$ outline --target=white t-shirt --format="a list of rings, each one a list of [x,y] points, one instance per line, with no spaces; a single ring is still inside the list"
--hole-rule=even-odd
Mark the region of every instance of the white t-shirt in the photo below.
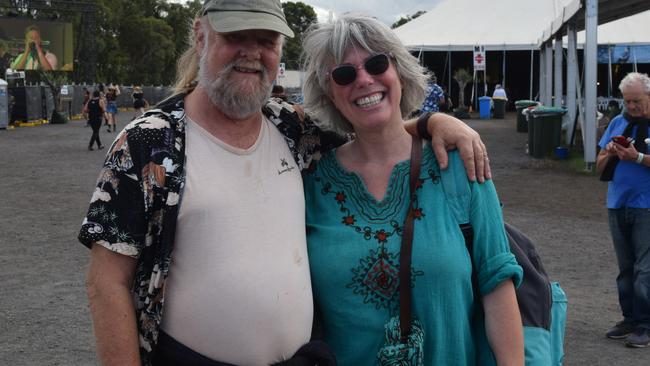
[[[309,341],[313,314],[313,304],[306,244],[303,189],[301,175],[283,137],[271,123],[264,117],[258,139],[251,148],[241,149],[226,145],[188,118],[186,129],[186,181],[179,213],[170,273],[165,290],[165,309],[162,319],[162,329],[177,340],[195,351],[215,360],[240,365],[267,365],[292,357],[298,348]]]
[[[507,99],[507,96],[505,90],[502,88],[498,88],[494,90],[492,98],[495,99]]]

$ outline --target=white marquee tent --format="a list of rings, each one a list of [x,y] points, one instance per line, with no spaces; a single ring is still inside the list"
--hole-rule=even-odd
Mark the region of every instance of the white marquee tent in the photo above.
[[[406,46],[414,50],[431,51],[471,51],[475,45],[484,45],[486,50],[523,50],[538,49],[538,42],[542,32],[570,0],[496,0],[488,1],[466,0],[441,0],[434,7],[419,17],[395,29],[398,36]]]
[[[483,45],[486,51],[504,51],[531,50],[531,71],[533,50],[540,50],[540,99],[547,105],[551,104],[554,85],[556,97],[552,104],[559,104],[562,100],[562,45],[552,46],[553,38],[560,39],[563,31],[567,29],[587,29],[590,35],[586,37],[584,31],[580,32],[570,46],[587,42],[589,57],[585,57],[585,66],[588,70],[584,84],[596,86],[596,44],[633,44],[646,45],[650,43],[650,0],[494,0],[490,1],[466,0],[441,0],[438,4],[424,14],[396,29],[396,33],[405,45],[413,51],[471,51],[477,45]],[[585,161],[589,167],[595,161],[595,107],[596,99],[595,88],[587,88],[584,109],[590,111],[586,123],[587,130],[585,148]],[[568,72],[567,94],[572,94],[567,105],[571,113],[575,108],[573,84],[580,82],[576,72],[577,66],[574,52],[570,48],[568,63],[572,65]],[[530,96],[534,95],[530,81]],[[567,116],[567,121],[573,121],[573,116]],[[556,54],[553,60],[553,48]],[[504,74],[506,70],[504,61]]]
[[[553,20],[560,16],[564,6],[570,4],[572,0],[496,0],[488,1],[466,0],[441,0],[438,4],[421,16],[395,29],[396,33],[403,43],[412,50],[431,51],[471,51],[475,45],[484,45],[486,50],[525,50],[538,49],[541,34]],[[637,14],[598,26],[598,44],[650,44],[650,11]],[[585,30],[578,33],[578,45],[585,42]]]
[[[624,18],[609,23],[598,25],[598,44],[604,45],[607,44],[634,44],[645,45],[650,44],[650,11],[646,11],[641,13]],[[585,40],[585,32],[584,30],[577,33],[577,40],[578,44],[584,44]],[[566,42],[566,35],[563,40]]]

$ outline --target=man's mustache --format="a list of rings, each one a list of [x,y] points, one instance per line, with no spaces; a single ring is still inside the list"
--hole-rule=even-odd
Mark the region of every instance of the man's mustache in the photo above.
[[[266,67],[259,61],[235,60],[226,65],[217,75],[217,77],[221,77],[222,75],[226,75],[231,73],[236,67],[241,68],[255,70],[260,72],[262,77],[264,78],[268,75],[268,71]]]

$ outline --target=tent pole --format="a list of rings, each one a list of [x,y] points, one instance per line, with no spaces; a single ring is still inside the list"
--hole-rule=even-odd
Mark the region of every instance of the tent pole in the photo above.
[[[633,63],[633,68],[634,72],[638,72],[637,65],[637,61],[635,49],[635,45],[633,45],[630,47],[633,55],[634,65]]]
[[[476,88],[476,83],[477,85],[476,78],[477,74],[476,69],[474,69],[473,74],[472,88],[472,92],[471,96],[470,105],[474,106],[474,99]],[[475,106],[474,108],[476,108]]]
[[[503,88],[505,89],[506,85],[506,81],[505,83],[506,77],[506,56],[505,43],[504,46],[502,64],[502,81],[501,83]]]
[[[452,51],[448,50],[448,57],[449,61],[448,66],[448,87],[447,91],[449,95],[453,95],[451,92],[452,68],[451,63],[452,61],[451,56],[451,52]]]
[[[447,53],[445,61],[445,64],[443,68],[443,74],[441,75],[436,75],[439,81],[438,80],[438,84],[442,85],[443,83],[444,77],[446,73],[448,68],[447,66],[449,62],[449,53]]]
[[[596,161],[596,120],[597,104],[596,106],[597,93],[596,89],[597,83],[597,38],[598,16],[598,0],[586,0],[585,12],[585,28],[586,38],[584,54],[585,64],[585,119],[585,127],[582,132],[583,134],[584,158],[587,170],[592,170],[593,166]]]
[[[571,131],[575,130],[576,116],[577,116],[576,109],[577,101],[576,103],[577,87],[579,78],[578,73],[577,50],[577,36],[575,18],[567,24],[568,45],[567,50],[567,99],[566,106],[568,110],[566,115],[567,129],[566,127],[565,141],[568,145],[571,141]]]
[[[555,51],[554,80],[554,93],[555,97],[554,101],[553,106],[558,107],[562,107],[563,85],[563,50],[562,33],[560,30],[555,37]]]
[[[550,39],[546,44],[545,61],[545,65],[544,63],[546,69],[545,74],[545,80],[546,78],[545,87],[546,89],[544,94],[545,96],[544,105],[549,106],[553,105],[553,47],[552,42]]]
[[[530,64],[529,91],[529,100],[533,100],[533,87],[534,67],[534,51],[532,48],[530,51]]]
[[[546,102],[546,96],[543,94],[546,93],[546,44],[542,44],[542,45],[539,49],[539,87],[537,92],[538,100],[541,104]]]

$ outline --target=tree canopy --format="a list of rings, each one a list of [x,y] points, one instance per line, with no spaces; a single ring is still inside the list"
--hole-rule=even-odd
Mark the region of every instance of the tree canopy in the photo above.
[[[192,21],[201,9],[203,0],[190,0],[182,4],[169,2],[165,0],[81,0],[74,3],[95,5],[95,16],[94,29],[88,30],[84,24],[83,13],[72,11],[65,6],[66,0],[0,0],[0,16],[26,17],[32,19],[64,21],[72,23],[74,30],[74,47],[75,71],[68,76],[71,80],[79,82],[97,82],[130,84],[170,85],[175,77],[176,61],[188,45],[188,37]],[[287,20],[295,35],[293,39],[286,39],[283,59],[289,69],[298,68],[301,50],[302,33],[317,19],[314,9],[310,6],[301,2],[287,2],[282,4]],[[88,58],[85,37],[93,37],[96,63],[92,65],[95,71],[93,80],[87,80],[82,71]]]
[[[406,17],[402,17],[394,23],[391,26],[392,29],[396,28],[426,13],[426,11],[422,10],[418,11],[412,15],[407,15]]]
[[[317,21],[317,15],[312,7],[302,2],[284,2],[282,5],[288,25],[294,32],[295,36],[292,38],[287,38],[285,41],[283,56],[287,69],[299,69],[300,65],[300,57],[302,50],[302,37],[308,27]]]

